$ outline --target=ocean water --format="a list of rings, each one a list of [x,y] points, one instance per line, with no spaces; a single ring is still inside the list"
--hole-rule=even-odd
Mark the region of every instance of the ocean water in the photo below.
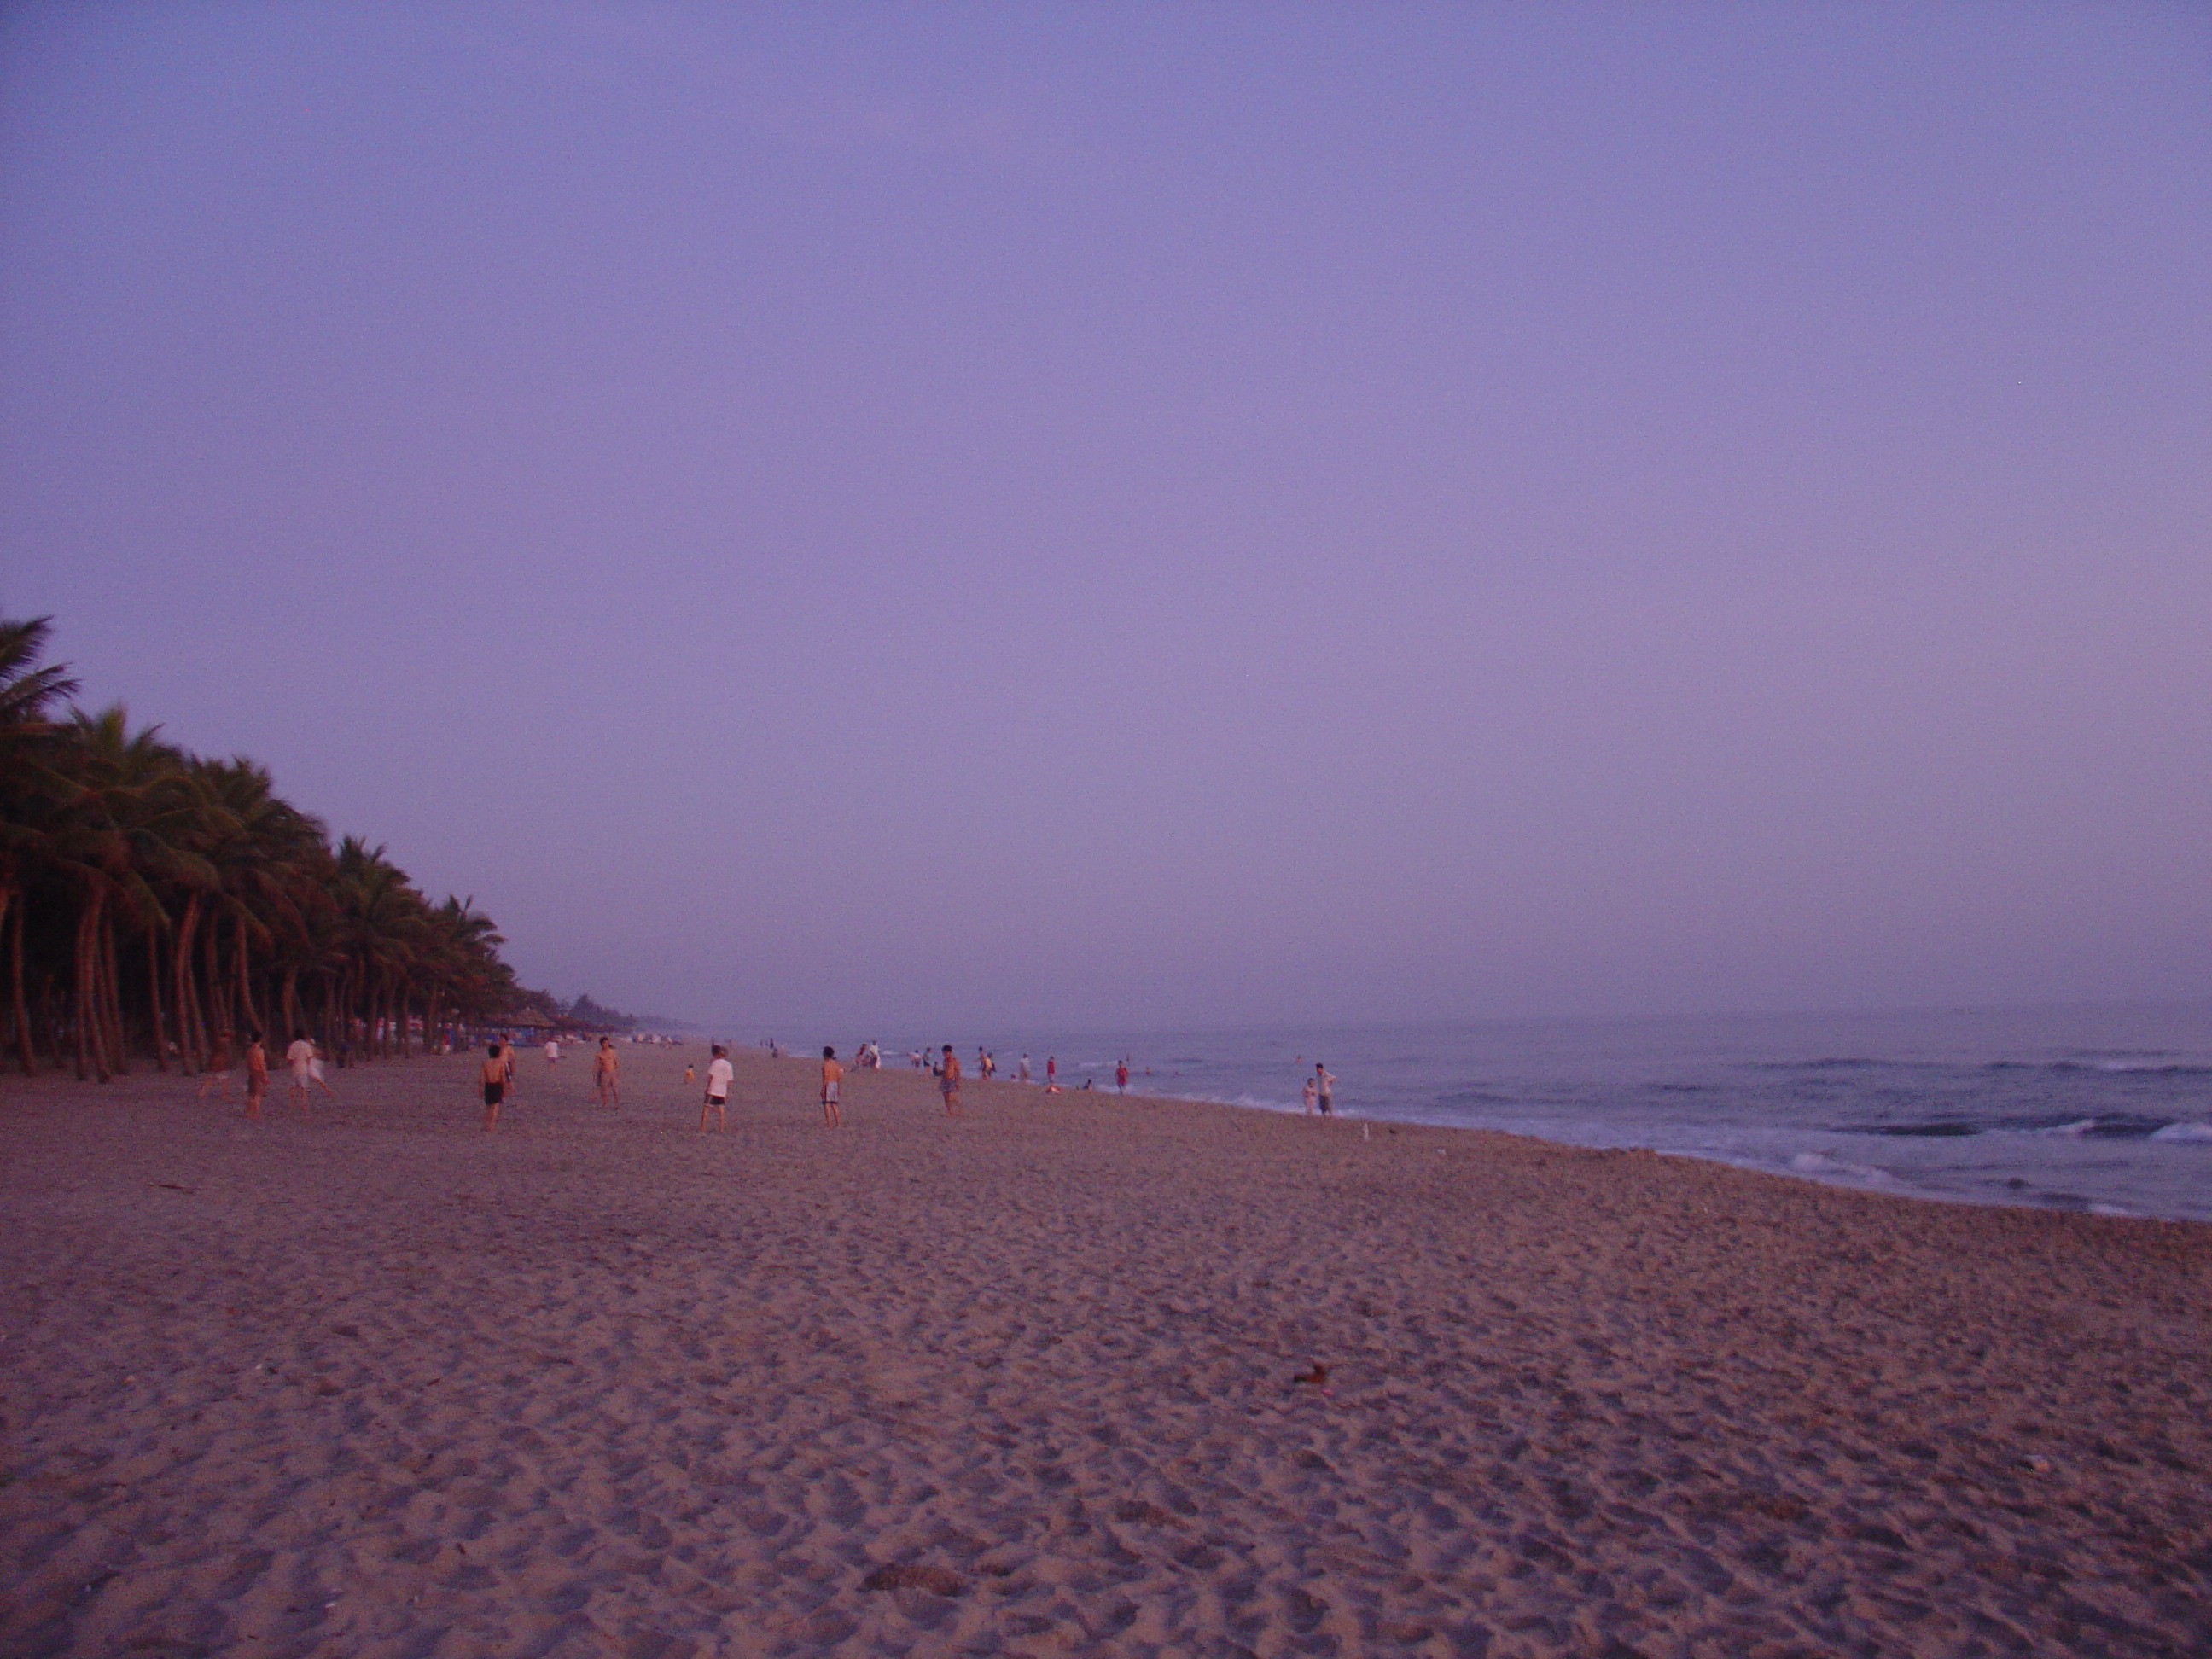
[[[1116,1060],[1131,1057],[1131,1092],[1214,1100],[1269,1110],[1298,1112],[1300,1084],[1319,1059],[1337,1076],[1335,1106],[1348,1117],[1499,1129],[1586,1146],[1645,1147],[1813,1180],[1933,1199],[2212,1221],[2212,1006],[2111,1006],[1229,1030],[944,1033],[971,1069],[978,1046],[991,1048],[1006,1079],[1026,1048],[1040,1081],[1047,1054],[1058,1055],[1063,1086],[1110,1088]],[[886,1039],[887,1063],[902,1064],[910,1046]]]

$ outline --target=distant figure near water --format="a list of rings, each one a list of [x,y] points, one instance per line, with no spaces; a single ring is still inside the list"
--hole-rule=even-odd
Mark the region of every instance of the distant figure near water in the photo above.
[[[947,1115],[962,1115],[959,1093],[962,1074],[960,1066],[950,1043],[942,1046],[942,1060],[939,1075],[939,1085]]]
[[[1130,1073],[1127,1056],[1124,1056],[1117,1064],[1115,1073],[1116,1091],[1125,1095]]]
[[[595,1058],[595,1084],[599,1103],[612,1109],[619,1109],[618,1073],[618,1058],[611,1036],[602,1036]]]
[[[1031,1070],[1030,1055],[1024,1051],[1019,1057],[1018,1073],[1018,1079],[1020,1084],[1026,1085],[1031,1082]]]
[[[1334,1074],[1328,1072],[1321,1062],[1316,1061],[1311,1085],[1316,1091],[1320,1115],[1333,1115],[1333,1084],[1336,1079]]]
[[[834,1047],[825,1046],[823,1051],[821,1070],[821,1103],[827,1127],[840,1127],[840,1094],[842,1069],[837,1060]]]
[[[1316,1086],[1314,1079],[1309,1076],[1304,1082],[1301,1097],[1304,1111],[1307,1115],[1312,1115],[1316,1112]]]

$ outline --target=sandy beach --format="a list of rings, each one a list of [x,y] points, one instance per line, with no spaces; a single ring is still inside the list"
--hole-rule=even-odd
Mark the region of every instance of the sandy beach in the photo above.
[[[690,1048],[623,1048],[624,1109],[596,1109],[582,1053],[552,1068],[529,1050],[499,1132],[481,1133],[467,1055],[334,1073],[343,1100],[246,1122],[173,1077],[0,1082],[0,1650],[16,1656],[1058,1654],[1633,1656],[2198,1655],[2212,1650],[2212,1229],[2184,1224],[1911,1203],[1635,1152],[1589,1152],[1483,1133],[1289,1118],[1216,1107],[970,1084],[960,1121],[909,1071],[849,1077],[842,1130],[822,1127],[810,1063],[741,1052],[727,1134],[698,1134]]]

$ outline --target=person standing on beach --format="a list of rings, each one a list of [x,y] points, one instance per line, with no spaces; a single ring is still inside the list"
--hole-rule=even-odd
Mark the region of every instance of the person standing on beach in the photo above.
[[[259,1118],[261,1103],[267,1091],[269,1080],[265,1054],[263,1048],[260,1030],[255,1030],[251,1032],[245,1055],[246,1074],[246,1117],[256,1119]]]
[[[232,1034],[226,1030],[216,1033],[206,1066],[202,1085],[196,1097],[204,1098],[211,1087],[219,1087],[221,1097],[227,1098],[234,1066],[232,1053]]]
[[[324,1057],[319,1045],[311,1042],[307,1070],[309,1081],[333,1100],[338,1099],[328,1083],[325,1073]]]
[[[1316,1061],[1311,1085],[1316,1091],[1320,1115],[1334,1115],[1332,1088],[1336,1077],[1326,1070],[1322,1063]]]
[[[595,1058],[595,1084],[599,1103],[612,1109],[619,1109],[619,1096],[617,1081],[618,1059],[611,1036],[602,1036]]]
[[[1125,1055],[1117,1065],[1115,1074],[1117,1093],[1125,1094],[1129,1075],[1128,1058]]]
[[[304,1030],[297,1030],[287,1049],[285,1056],[290,1078],[289,1092],[293,1103],[304,1112],[308,1107],[307,1091],[313,1050]]]
[[[507,1082],[507,1058],[503,1042],[495,1042],[488,1045],[486,1059],[479,1070],[483,1106],[482,1128],[487,1132],[495,1128],[501,1104],[505,1096]]]
[[[959,1063],[950,1043],[942,1046],[942,1058],[939,1073],[939,1085],[947,1115],[962,1115],[959,1094],[962,1073]]]
[[[840,1095],[842,1069],[836,1058],[835,1047],[825,1046],[823,1051],[821,1068],[821,1103],[827,1127],[839,1127],[841,1123]]]
[[[1031,1071],[1030,1055],[1024,1051],[1019,1058],[1018,1072],[1018,1080],[1024,1085],[1031,1082]]]
[[[1056,1079],[1056,1056],[1048,1054],[1045,1069],[1046,1088],[1048,1094],[1060,1092]]]
[[[1316,1112],[1316,1086],[1314,1079],[1310,1077],[1304,1079],[1302,1092],[1302,1103],[1304,1113],[1310,1115]]]
[[[722,1044],[714,1044],[711,1049],[713,1057],[708,1066],[700,1125],[702,1132],[705,1132],[708,1111],[713,1112],[718,1127],[726,1131],[725,1105],[733,1077],[733,1069]],[[687,1078],[691,1070],[687,1066]]]

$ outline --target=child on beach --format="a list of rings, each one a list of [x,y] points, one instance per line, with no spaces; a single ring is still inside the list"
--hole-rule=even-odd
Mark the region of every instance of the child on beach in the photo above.
[[[1304,1081],[1302,1091],[1302,1103],[1305,1114],[1310,1115],[1316,1112],[1316,1089],[1314,1079],[1309,1076]]]
[[[700,1127],[702,1132],[706,1131],[708,1111],[714,1114],[718,1128],[726,1130],[725,1105],[733,1076],[733,1068],[722,1045],[715,1044],[710,1048],[713,1057],[708,1069],[707,1085],[702,1103]],[[686,1066],[687,1081],[691,1076],[691,1067]]]
[[[257,1029],[251,1033],[245,1056],[246,1073],[246,1117],[256,1119],[259,1117],[261,1103],[266,1093],[269,1081],[265,1054],[262,1045],[261,1032]]]
[[[619,1096],[617,1082],[618,1058],[611,1036],[602,1036],[595,1058],[595,1084],[599,1103],[612,1109],[619,1109]]]
[[[939,1085],[948,1116],[961,1115],[959,1091],[962,1075],[960,1066],[951,1043],[942,1045],[942,1058]]]
[[[487,1132],[495,1128],[500,1107],[506,1093],[507,1066],[504,1043],[495,1042],[488,1045],[486,1059],[480,1069],[483,1110],[482,1127]]]
[[[842,1069],[836,1058],[834,1047],[825,1046],[823,1051],[821,1071],[821,1102],[827,1127],[837,1127],[841,1124],[840,1106],[840,1093]]]

